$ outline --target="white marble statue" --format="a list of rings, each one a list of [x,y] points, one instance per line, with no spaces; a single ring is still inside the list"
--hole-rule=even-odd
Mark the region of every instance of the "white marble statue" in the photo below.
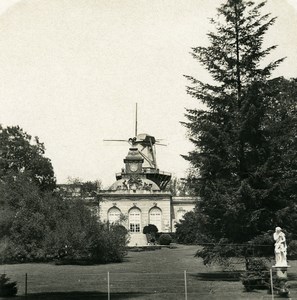
[[[276,264],[275,262],[275,267],[287,267],[287,248],[285,235],[282,231],[280,227],[276,227],[273,237],[275,241],[275,258]]]

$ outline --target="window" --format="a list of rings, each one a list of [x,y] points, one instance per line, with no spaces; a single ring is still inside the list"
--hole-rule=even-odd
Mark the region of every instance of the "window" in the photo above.
[[[160,232],[162,229],[162,213],[160,209],[156,207],[155,207],[151,209],[149,213],[149,222],[150,224],[154,224],[158,229]]]
[[[141,225],[140,227],[141,221],[141,213],[139,209],[137,208],[132,208],[129,212],[129,226],[130,232],[135,232],[137,233],[141,231]]]
[[[121,212],[118,208],[114,207],[112,208],[108,211],[108,220],[110,223],[114,223],[119,222],[120,218]]]

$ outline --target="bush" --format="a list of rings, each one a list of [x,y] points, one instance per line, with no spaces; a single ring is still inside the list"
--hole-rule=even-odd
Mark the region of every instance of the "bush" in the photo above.
[[[159,238],[159,244],[162,245],[170,245],[170,244],[172,241],[172,239],[170,235],[168,234],[162,234]]]
[[[126,247],[128,240],[128,232],[122,225],[111,225],[99,222],[97,217],[92,214],[82,201],[78,200],[74,202],[58,199],[49,198],[44,200],[42,208],[37,208],[39,212],[30,214],[30,210],[23,208],[14,219],[14,223],[10,231],[10,235],[4,239],[0,240],[0,257],[2,261],[7,263],[40,262],[58,260],[65,264],[83,264],[117,262],[121,261],[126,253]],[[30,222],[25,222],[25,220],[30,220]],[[27,218],[20,218],[24,216]]]
[[[146,234],[156,234],[158,232],[158,228],[153,224],[150,224],[146,226],[143,228],[143,233]]]
[[[200,217],[196,212],[192,211],[190,211],[185,214],[183,219],[179,221],[179,222],[175,224],[176,229],[175,236],[177,242],[181,244],[193,244],[206,243],[210,242],[208,238],[201,233],[200,225]]]
[[[272,245],[274,244],[273,235],[270,231],[269,233],[265,233],[257,236],[251,240],[250,241],[251,246],[247,248],[247,254],[249,251],[249,255],[255,256],[258,257],[267,257],[274,256],[274,248]]]
[[[288,247],[288,251],[287,252],[290,259],[297,259],[297,240],[293,240],[289,243]]]
[[[153,224],[150,224],[146,226],[143,229],[143,234],[146,234],[148,242],[151,244],[155,244],[156,238],[156,236],[158,232],[158,228]]]
[[[242,273],[241,280],[247,292],[251,291],[255,289],[264,289],[269,287],[269,268],[268,268],[266,260],[262,258],[248,258],[246,264],[246,271],[243,275]]]
[[[15,282],[9,282],[10,280],[7,276],[6,278],[6,274],[1,274],[0,277],[0,297],[8,297],[15,296],[17,293],[17,283]]]
[[[100,224],[101,229],[99,233],[98,231],[97,237],[94,237],[94,242],[91,248],[91,257],[93,261],[99,263],[122,262],[125,255],[126,255],[127,251],[126,247],[128,242],[127,231],[123,229],[123,226],[119,225],[114,225],[110,226],[108,230],[104,230],[105,224]]]

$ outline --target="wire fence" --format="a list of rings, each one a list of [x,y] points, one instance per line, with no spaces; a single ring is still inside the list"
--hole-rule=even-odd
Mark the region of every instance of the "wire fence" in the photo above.
[[[184,271],[171,273],[134,273],[116,272],[96,273],[77,273],[74,268],[72,272],[57,272],[49,274],[26,273],[24,274],[6,274],[13,280],[17,281],[18,285],[18,299],[28,299],[32,300],[43,299],[49,300],[72,299],[105,299],[109,300],[118,299],[182,299],[188,300],[195,299],[274,299],[276,292],[270,287],[274,284],[276,272],[272,269],[266,272],[269,285],[263,288],[263,285],[257,287],[253,283],[254,290],[250,292],[246,292],[240,279],[243,274],[250,275],[244,271],[233,271],[196,273]],[[297,299],[297,274],[289,274],[288,279],[291,284],[290,290],[292,299]]]

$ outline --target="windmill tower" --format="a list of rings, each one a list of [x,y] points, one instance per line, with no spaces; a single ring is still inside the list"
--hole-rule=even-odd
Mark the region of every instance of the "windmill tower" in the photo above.
[[[138,134],[137,129],[137,105],[136,103],[135,124],[135,136],[126,140],[104,140],[107,141],[124,141],[128,142],[131,146],[129,153],[125,160],[124,160],[126,167],[121,173],[116,173],[116,179],[119,180],[125,177],[128,172],[134,169],[133,176],[139,175],[137,176],[145,177],[150,180],[157,184],[160,190],[164,190],[171,178],[171,174],[169,173],[160,171],[157,165],[156,154],[156,145],[167,146],[159,142],[154,136],[144,133]],[[132,160],[134,154],[136,160],[140,162],[139,157],[142,161],[142,165],[136,168],[137,163]],[[138,159],[136,159],[137,155]]]

